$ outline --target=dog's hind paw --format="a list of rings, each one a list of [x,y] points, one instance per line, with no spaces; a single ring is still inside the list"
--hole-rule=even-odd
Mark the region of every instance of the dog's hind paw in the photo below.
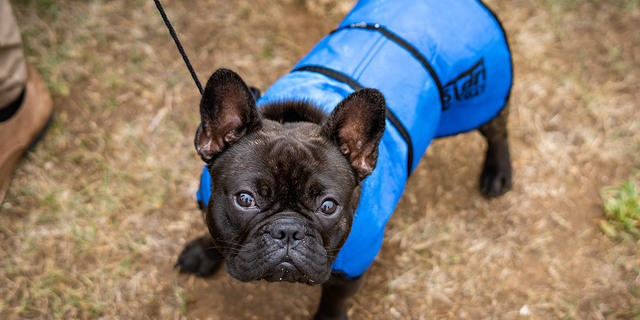
[[[224,258],[220,252],[214,247],[208,235],[206,235],[189,243],[182,251],[175,265],[176,268],[179,268],[181,273],[192,273],[199,277],[207,277],[213,275],[222,264]]]
[[[512,185],[512,170],[508,154],[500,159],[495,159],[487,158],[480,179],[480,187],[482,194],[483,194],[491,198],[501,196],[511,189]]]

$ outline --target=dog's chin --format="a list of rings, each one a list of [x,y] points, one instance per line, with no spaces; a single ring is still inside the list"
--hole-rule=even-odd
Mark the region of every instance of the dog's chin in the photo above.
[[[282,262],[273,268],[266,274],[262,276],[259,280],[264,280],[268,282],[280,282],[284,281],[292,283],[298,282],[312,285],[318,283],[317,281],[306,275],[302,272],[294,265],[288,262]]]
[[[309,266],[300,266],[290,260],[283,260],[270,267],[257,268],[248,266],[240,267],[236,267],[233,262],[227,261],[226,268],[227,273],[232,277],[243,282],[261,281],[262,280],[269,282],[278,282],[301,283],[309,285],[321,284],[329,280],[331,273],[330,265],[320,268],[316,267],[311,269]]]

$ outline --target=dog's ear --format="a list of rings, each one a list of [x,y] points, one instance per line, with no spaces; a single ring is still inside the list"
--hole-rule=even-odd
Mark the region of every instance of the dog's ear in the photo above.
[[[372,172],[376,165],[378,153],[378,145],[384,132],[386,104],[384,97],[381,92],[375,89],[362,89],[351,94],[339,103],[322,126],[322,134],[334,142],[345,156],[356,171],[360,182]]]
[[[223,150],[237,141],[251,131],[259,128],[261,122],[254,97],[252,93],[239,75],[228,69],[218,69],[209,79],[204,90],[200,104],[201,123],[197,131],[194,143],[199,156],[206,162],[210,161]]]

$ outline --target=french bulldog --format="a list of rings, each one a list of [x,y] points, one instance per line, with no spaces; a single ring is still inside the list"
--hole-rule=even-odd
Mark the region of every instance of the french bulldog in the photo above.
[[[206,165],[203,175],[199,197],[209,233],[187,244],[175,265],[182,271],[204,277],[212,275],[225,262],[227,274],[241,281],[295,282],[323,286],[321,301],[314,319],[347,319],[348,300],[362,287],[364,273],[379,250],[384,226],[400,196],[407,178],[418,161],[431,139],[476,129],[486,138],[488,146],[480,181],[480,191],[489,197],[500,196],[511,188],[512,177],[507,134],[508,98],[511,85],[511,59],[504,33],[495,17],[479,2],[470,0],[409,2],[382,0],[360,1],[335,31],[320,42],[291,72],[280,79],[261,98],[258,89],[248,87],[239,75],[228,69],[219,69],[208,79],[200,104],[201,121],[195,136],[195,149]],[[460,17],[462,26],[434,35],[426,31],[451,21],[451,17]],[[404,20],[422,18],[411,28],[424,31],[424,41],[396,20]],[[460,59],[453,60],[452,47],[466,50]],[[433,43],[438,44],[440,52],[427,58]],[[462,4],[468,9],[453,11],[448,7]],[[440,40],[464,42],[449,46]],[[475,14],[474,27],[465,25]],[[424,21],[427,13],[436,17]],[[448,66],[441,65],[444,60],[450,61]]]

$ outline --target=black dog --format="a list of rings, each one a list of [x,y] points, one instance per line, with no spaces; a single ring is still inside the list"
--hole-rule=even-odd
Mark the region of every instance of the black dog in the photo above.
[[[286,102],[264,106],[258,110],[252,93],[239,76],[230,70],[220,69],[214,73],[206,85],[201,104],[202,123],[196,135],[195,144],[199,154],[207,164],[214,180],[214,189],[205,217],[210,233],[189,244],[179,258],[178,265],[182,271],[196,273],[202,276],[211,275],[225,259],[227,271],[232,277],[242,281],[258,280],[299,282],[336,287],[340,294],[330,294],[331,299],[343,294],[345,300],[357,291],[360,281],[328,281],[331,275],[331,265],[347,238],[360,195],[361,182],[375,167],[378,143],[384,132],[385,112],[385,99],[377,89],[364,89],[351,94],[328,117],[322,110],[306,102]],[[360,142],[360,148],[353,147]]]
[[[209,78],[200,104],[201,122],[196,134],[195,145],[211,176],[211,192],[204,214],[209,233],[187,245],[176,264],[183,272],[195,273],[200,276],[210,276],[226,259],[226,270],[232,277],[245,282],[257,280],[298,282],[323,285],[321,303],[315,319],[346,319],[347,302],[361,286],[364,277],[348,275],[331,268],[349,236],[365,179],[376,169],[380,142],[385,132],[385,118],[389,119],[395,128],[405,140],[411,152],[410,129],[398,128],[401,124],[387,105],[386,97],[377,89],[360,89],[354,80],[341,78],[344,74],[328,68],[295,68],[348,84],[356,90],[340,101],[330,113],[301,96],[296,99],[267,101],[258,108],[256,102],[259,94],[248,87],[238,75],[228,69],[219,69]],[[508,111],[505,105],[500,105],[499,112],[477,127],[487,140],[488,148],[480,183],[482,193],[489,196],[501,195],[511,187],[511,173],[506,126]],[[491,58],[482,57],[472,68],[437,89],[442,104],[434,107],[455,110],[455,100],[469,99],[490,91],[484,81],[490,76]],[[393,39],[376,25],[375,29],[413,54],[412,50],[402,44],[404,40]],[[346,25],[350,28],[368,29],[366,24]],[[410,152],[407,165],[411,171],[414,163]],[[435,78],[428,69],[422,76]],[[477,91],[472,95],[458,94],[468,92],[471,88]],[[506,104],[507,90],[499,100]],[[412,78],[408,70],[405,77]],[[326,96],[334,94],[328,89]],[[457,81],[465,81],[459,87]]]

